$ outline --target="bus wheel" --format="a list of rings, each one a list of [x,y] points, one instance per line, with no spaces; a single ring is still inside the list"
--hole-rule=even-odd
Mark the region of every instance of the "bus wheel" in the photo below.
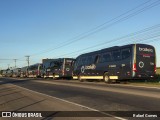
[[[103,79],[105,83],[109,83],[110,81],[108,74],[109,73],[104,73]]]
[[[83,80],[79,74],[78,79],[80,82],[83,82]]]

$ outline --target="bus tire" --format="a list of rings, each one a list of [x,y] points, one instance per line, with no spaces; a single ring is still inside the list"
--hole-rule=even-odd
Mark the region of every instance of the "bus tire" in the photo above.
[[[110,79],[109,78],[108,73],[104,73],[103,78],[104,82],[106,83],[110,83]]]
[[[79,74],[78,79],[80,82],[83,82],[83,80]]]

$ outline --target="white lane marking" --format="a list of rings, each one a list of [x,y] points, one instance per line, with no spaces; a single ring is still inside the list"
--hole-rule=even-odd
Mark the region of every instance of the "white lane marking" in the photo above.
[[[85,106],[80,104],[68,101],[57,97],[52,96],[42,93],[35,91],[25,88],[21,87],[17,85],[11,84],[22,89],[32,92],[46,96],[51,98],[59,100],[64,102],[78,106],[84,108],[89,109],[89,110],[98,112],[102,114],[107,115],[116,119],[123,120],[128,120],[121,117],[114,116],[110,114],[100,111],[96,109]]]

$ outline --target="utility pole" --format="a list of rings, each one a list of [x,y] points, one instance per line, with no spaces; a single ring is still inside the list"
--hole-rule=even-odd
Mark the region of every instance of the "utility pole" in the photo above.
[[[31,56],[24,56],[28,59],[26,59],[28,64],[28,69],[29,67],[29,57]]]
[[[27,77],[29,74],[29,69],[28,71],[29,67],[29,58],[30,56],[29,55],[24,57],[28,58],[26,59],[28,64],[27,73]]]
[[[10,65],[11,64],[8,64],[8,70]]]
[[[15,69],[16,67],[16,63],[17,59],[14,59],[15,63]]]

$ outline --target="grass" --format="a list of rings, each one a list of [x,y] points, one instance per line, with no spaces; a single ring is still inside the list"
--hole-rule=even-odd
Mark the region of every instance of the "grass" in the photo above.
[[[160,83],[156,83],[146,82],[148,83],[145,82],[143,83],[129,83],[129,85],[141,86],[154,87],[159,87],[160,89]]]
[[[159,66],[156,70],[156,74],[160,74],[160,68]]]
[[[134,80],[129,82],[129,84],[131,84],[141,86],[148,86],[152,87],[150,86],[155,87],[160,87],[160,74],[156,74],[155,79],[145,80]]]

